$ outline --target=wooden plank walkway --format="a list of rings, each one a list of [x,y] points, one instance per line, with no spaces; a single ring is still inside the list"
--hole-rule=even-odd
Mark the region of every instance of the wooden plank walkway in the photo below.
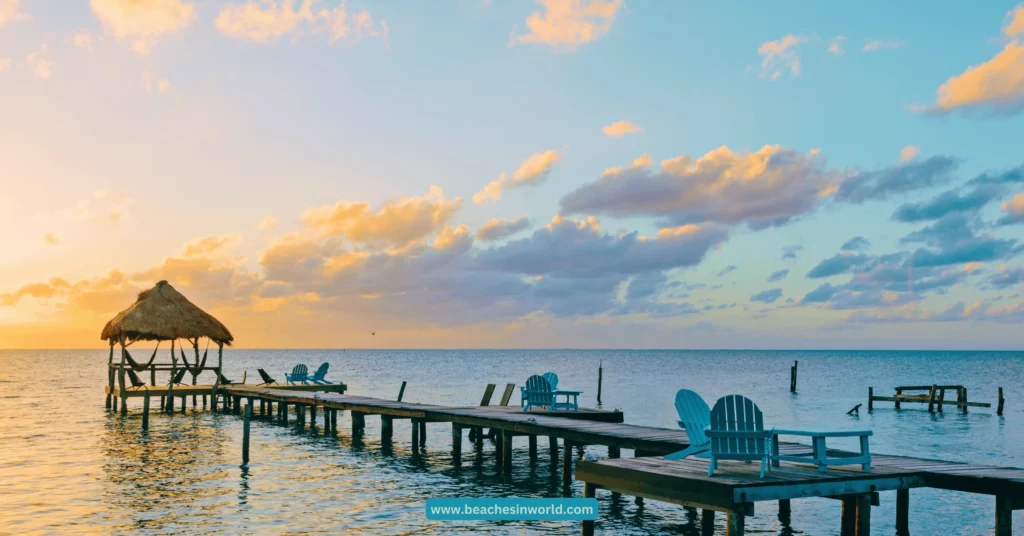
[[[304,384],[290,385],[275,385],[274,389],[294,391],[344,393],[348,387],[343,383],[325,385]],[[213,384],[199,385],[191,385],[182,384],[173,386],[173,397],[212,394]],[[151,396],[166,396],[170,388],[166,385],[151,386],[136,389],[130,388],[126,389],[126,396],[130,398],[137,398],[144,397],[147,389]],[[251,384],[234,384],[230,386],[220,385],[219,392],[226,392],[229,387],[235,392],[249,392],[265,390],[266,386]],[[105,393],[120,396],[120,388],[116,384],[112,390],[108,385],[104,387]]]
[[[753,515],[755,502],[779,500],[780,512],[790,512],[789,500],[818,496],[843,501],[842,535],[870,536],[870,507],[878,502],[878,491],[897,491],[897,533],[908,534],[909,490],[922,487],[990,495],[996,498],[996,536],[1012,535],[1012,510],[1024,509],[1024,469],[875,454],[869,471],[862,470],[859,465],[834,467],[821,474],[814,465],[784,462],[776,464],[765,479],[760,479],[757,464],[723,461],[712,478],[707,476],[707,459],[666,460],[660,456],[689,447],[689,440],[684,430],[622,424],[622,413],[591,410],[576,412],[522,411],[513,406],[470,406],[456,407],[393,401],[378,398],[250,386],[229,386],[223,389],[237,411],[240,399],[260,400],[262,414],[266,414],[266,405],[278,404],[278,418],[287,422],[288,405],[294,405],[301,426],[305,421],[305,411],[325,411],[325,430],[336,429],[336,415],[339,410],[351,411],[354,434],[363,431],[365,415],[379,415],[382,420],[382,440],[391,440],[393,419],[412,419],[413,455],[419,455],[428,423],[451,423],[454,462],[460,463],[463,427],[476,431],[477,445],[482,441],[482,428],[490,428],[501,433],[496,447],[503,472],[511,472],[513,436],[529,436],[531,459],[536,456],[536,437],[549,436],[553,464],[558,462],[558,438],[563,439],[562,460],[563,491],[568,492],[573,470],[572,446],[607,445],[609,460],[576,462],[576,479],[585,482],[584,496],[593,497],[597,488],[704,509],[703,534],[713,534],[714,511],[726,512],[728,536],[742,536],[745,516]],[[810,452],[811,446],[784,442],[779,444],[781,454],[795,455]],[[828,457],[854,456],[854,453],[829,448]],[[621,448],[636,450],[636,458],[620,458]],[[593,534],[593,521],[583,522],[583,534]]]

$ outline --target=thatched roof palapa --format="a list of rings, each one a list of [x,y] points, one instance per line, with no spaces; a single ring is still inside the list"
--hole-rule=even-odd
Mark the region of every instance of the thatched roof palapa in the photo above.
[[[109,321],[102,331],[101,339],[113,342],[123,336],[127,341],[142,340],[155,340],[194,339],[206,337],[215,342],[229,345],[233,340],[232,334],[221,322],[192,303],[166,281],[159,281],[154,287],[139,294],[136,302]]]

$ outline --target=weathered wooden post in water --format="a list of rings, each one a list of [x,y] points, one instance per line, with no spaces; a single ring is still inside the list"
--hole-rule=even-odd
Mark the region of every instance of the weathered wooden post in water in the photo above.
[[[244,415],[243,428],[242,457],[242,466],[246,467],[249,461],[250,431],[252,412],[252,403],[250,399],[246,404]]]
[[[599,374],[598,381],[597,398],[597,402],[600,406],[602,402],[601,399],[602,388],[603,372],[603,359],[599,364]]]
[[[869,412],[873,411],[873,387],[869,387],[868,390],[868,410]]]
[[[399,393],[397,399],[398,402],[401,402],[403,398],[407,383],[406,381],[403,381],[401,385]]]
[[[791,373],[790,392],[795,393],[797,389],[797,381],[798,361],[794,361],[794,364],[791,368]]]
[[[999,386],[998,390],[997,407],[997,415],[1002,417],[1003,413],[1004,403],[1003,388]]]
[[[149,390],[146,390],[144,394],[143,416],[142,421],[142,430],[148,430],[149,420],[150,402],[151,394]]]

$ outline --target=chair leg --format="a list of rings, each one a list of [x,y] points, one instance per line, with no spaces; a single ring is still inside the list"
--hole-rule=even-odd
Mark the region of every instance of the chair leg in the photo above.
[[[717,460],[712,456],[709,463],[708,476],[713,476],[713,474],[717,467]]]

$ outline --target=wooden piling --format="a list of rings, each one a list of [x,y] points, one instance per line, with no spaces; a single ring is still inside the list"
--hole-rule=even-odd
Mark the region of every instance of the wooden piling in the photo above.
[[[557,437],[553,436],[549,436],[549,449],[551,460],[551,464],[552,468],[557,467],[558,461],[558,442]]]
[[[297,423],[299,428],[304,428],[306,421],[306,405],[296,405],[297,417]]]
[[[714,534],[715,511],[708,509],[702,509],[701,514],[701,532],[702,536],[713,536]]]
[[[149,421],[150,401],[151,393],[147,390],[144,395],[143,411],[142,426],[142,430],[148,430],[149,425]]]
[[[963,413],[968,413],[968,408],[967,404],[968,400],[967,388],[963,386],[962,391],[962,395],[964,404],[962,408]]]
[[[502,436],[502,469],[504,474],[509,475],[512,471],[513,449],[512,447],[513,443],[513,432],[510,430],[502,430],[501,434]]]
[[[745,533],[745,516],[743,512],[738,510],[730,510],[727,512],[726,533],[727,536],[743,536]]]
[[[381,437],[382,441],[391,440],[393,433],[393,417],[385,415],[381,415]]]
[[[289,416],[288,411],[288,402],[281,402],[280,405],[282,413],[282,423],[287,424]]]
[[[531,461],[535,461],[537,457],[537,436],[532,434],[528,436],[529,444],[529,456]]]
[[[939,413],[943,413],[943,405],[945,392],[945,388],[941,388],[939,391],[939,395],[937,401],[937,409]]]
[[[453,461],[456,465],[460,464],[461,460],[462,434],[462,427],[457,423],[452,422],[452,455]]]
[[[411,431],[412,447],[413,455],[417,457],[420,449],[420,427],[417,419],[412,419],[411,424]]]
[[[928,405],[928,411],[933,414],[934,411],[934,407],[936,392],[936,386],[934,383],[929,390]]]
[[[1012,536],[1013,501],[1012,498],[1008,495],[996,495],[995,522],[995,536]]]
[[[603,376],[603,360],[601,360],[599,364],[599,374],[598,381],[597,398],[597,402],[599,406],[602,402],[601,399]]]
[[[242,466],[244,467],[248,465],[249,459],[250,435],[250,429],[252,413],[252,403],[250,400],[246,405],[244,413],[242,451]]]
[[[364,429],[365,425],[365,418],[364,414],[360,412],[353,411],[351,412],[352,424],[352,429],[353,433],[360,432]]]
[[[338,409],[331,409],[331,419],[330,417],[331,424],[331,432],[335,434],[337,433],[337,415]]]
[[[896,394],[895,409],[901,409],[901,402],[899,398],[902,394],[902,388],[896,388]]]
[[[619,446],[608,446],[608,459],[617,459],[621,457],[621,450]],[[621,494],[617,492],[612,492],[611,494],[613,499],[620,498]]]
[[[181,399],[181,412],[184,413],[186,412],[187,396],[182,396]]]
[[[114,387],[114,378],[115,376],[113,366],[114,341],[111,337],[109,347],[108,370],[108,382],[109,388],[106,397],[106,409],[111,409],[113,396],[112,395]]]
[[[856,536],[870,536],[871,508],[871,493],[859,494],[857,498]]]
[[[582,525],[582,534],[585,536],[593,536],[595,527],[595,520],[583,520]],[[589,483],[584,483],[584,498],[596,498],[596,485]]]
[[[315,403],[310,406],[310,429],[315,428],[316,424],[317,415],[318,411]]]
[[[401,402],[403,398],[407,383],[406,381],[403,381],[401,385],[399,393],[397,399],[398,402]]]
[[[896,514],[896,526],[897,536],[909,536],[909,497],[910,493],[909,489],[897,489]]]
[[[780,519],[786,518],[788,519],[791,515],[791,500],[787,499],[779,500],[778,508],[779,512],[778,514]]]
[[[869,387],[868,390],[868,410],[869,412],[873,411],[873,387]]]
[[[1003,388],[999,386],[998,390],[997,407],[997,416],[1003,416],[1004,403]]]
[[[795,361],[793,366],[791,367],[791,371],[790,392],[795,393],[797,389],[797,381],[798,361]]]
[[[568,440],[563,440],[562,461],[562,476],[563,492],[566,493],[570,489],[572,480],[573,466],[572,452],[574,443]]]
[[[426,420],[421,420],[419,424],[420,428],[420,436],[421,444],[425,447],[427,439],[427,433]]]
[[[857,504],[856,497],[850,496],[845,496],[842,500],[841,527],[841,536],[855,536],[857,514],[856,516]]]

